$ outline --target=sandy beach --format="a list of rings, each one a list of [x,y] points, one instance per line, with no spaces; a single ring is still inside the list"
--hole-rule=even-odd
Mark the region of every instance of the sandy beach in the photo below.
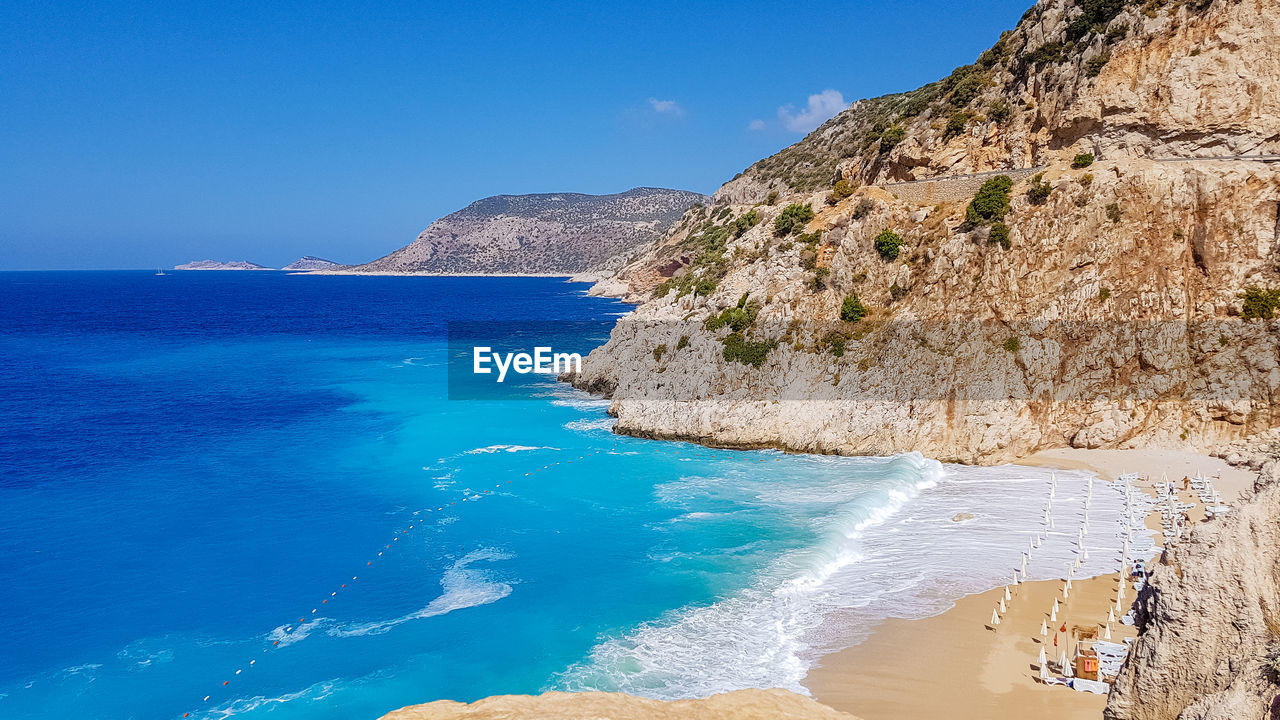
[[[804,683],[819,702],[869,720],[894,720],[905,717],[943,717],[974,720],[1041,716],[1069,720],[1100,719],[1107,697],[1044,684],[1038,680],[1038,657],[1042,641],[1052,662],[1066,643],[1066,634],[1059,634],[1059,648],[1055,652],[1053,627],[1047,639],[1040,636],[1041,623],[1047,621],[1055,596],[1062,605],[1056,626],[1104,626],[1116,598],[1120,576],[1113,574],[1073,582],[1069,598],[1062,601],[1063,580],[1031,582],[1012,588],[1012,598],[999,626],[991,626],[991,614],[1004,592],[1003,588],[964,597],[945,613],[921,620],[887,619],[864,643],[824,657]],[[1018,462],[1030,466],[1089,470],[1110,481],[1127,472],[1157,479],[1164,473],[1181,488],[1181,478],[1199,473],[1212,477],[1229,504],[1253,483],[1253,474],[1228,466],[1224,461],[1195,453],[1157,450],[1089,450],[1063,449],[1037,453]],[[1115,643],[1136,635],[1134,629],[1116,622],[1110,625]],[[1148,516],[1148,527],[1159,531],[1159,514]],[[1136,597],[1130,584],[1125,603]],[[1189,494],[1181,493],[1183,500],[1195,500]],[[1191,513],[1193,522],[1203,514]]]

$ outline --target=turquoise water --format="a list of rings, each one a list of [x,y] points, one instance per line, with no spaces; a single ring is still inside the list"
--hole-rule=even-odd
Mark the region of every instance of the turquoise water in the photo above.
[[[554,279],[364,278],[290,276],[278,273],[0,273],[0,571],[0,716],[100,718],[245,717],[371,718],[408,703],[556,689],[616,689],[658,697],[684,697],[739,687],[798,685],[819,651],[857,640],[878,618],[936,613],[958,596],[1002,583],[1029,533],[1039,532],[1047,471],[949,468],[921,457],[847,459],[719,450],[615,436],[604,403],[543,377],[521,386],[522,400],[449,400],[445,379],[445,322],[459,319],[608,321],[629,309],[617,301],[585,297],[585,287]],[[1098,528],[1118,518],[1118,502],[1098,499],[1057,521],[1063,538],[1087,515]],[[1084,496],[1087,477],[1068,473],[1057,477],[1060,508]],[[1038,559],[1046,576],[1069,556],[1063,551]],[[976,513],[974,522],[952,522],[961,509]],[[1095,571],[1110,569],[1100,548]],[[585,349],[604,337],[578,337]]]

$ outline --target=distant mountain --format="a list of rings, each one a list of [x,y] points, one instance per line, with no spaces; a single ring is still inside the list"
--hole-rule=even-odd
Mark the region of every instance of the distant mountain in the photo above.
[[[281,270],[292,271],[327,270],[342,267],[342,265],[329,260],[313,256],[305,256],[292,263],[283,267]]]
[[[222,262],[210,260],[201,260],[174,266],[174,270],[273,270],[271,268],[244,261],[240,261]]]
[[[709,198],[694,192],[653,188],[637,188],[619,194],[595,195],[568,193],[493,196],[478,201],[431,224],[413,243],[373,262],[348,269],[353,272],[427,273],[432,274],[503,274],[574,273],[591,269],[620,254],[626,254],[659,238],[692,204],[709,202]]]

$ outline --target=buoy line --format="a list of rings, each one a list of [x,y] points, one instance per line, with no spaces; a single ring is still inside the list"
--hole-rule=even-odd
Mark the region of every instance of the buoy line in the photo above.
[[[466,502],[478,502],[482,497],[496,495],[493,489],[473,492],[458,500],[438,505],[434,509],[429,507],[414,512],[408,526],[395,531],[390,542],[384,544],[366,563],[365,568],[370,567],[396,546],[403,536],[407,535],[422,524],[418,514],[440,513]],[[301,628],[309,622],[315,622],[320,610],[332,600],[336,600],[339,594],[353,589],[359,579],[359,574],[353,574],[350,579],[342,582],[307,613],[301,614],[297,621],[296,628]],[[221,681],[219,689],[231,686],[234,679],[257,665],[257,658],[252,658],[243,663]],[[187,718],[207,708],[213,700],[214,692],[209,692],[199,702],[202,708],[183,712],[180,717]],[[522,477],[531,477],[536,473],[552,469],[563,464],[573,464],[573,459],[554,462],[524,473]],[[280,647],[280,640],[273,640],[260,654],[266,654]],[[577,457],[579,461],[600,454],[603,450],[593,450]],[[493,485],[496,490],[512,484],[512,479]],[[285,624],[285,633],[291,633],[296,627],[291,624]],[[617,450],[616,442],[608,452]]]

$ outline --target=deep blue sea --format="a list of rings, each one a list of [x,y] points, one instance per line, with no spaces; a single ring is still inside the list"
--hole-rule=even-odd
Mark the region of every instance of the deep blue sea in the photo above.
[[[450,400],[444,375],[449,321],[611,321],[630,308],[562,280],[305,276],[274,272],[0,272],[0,718],[26,718],[371,718],[412,702],[558,689],[614,689],[656,697],[682,697],[752,685],[796,688],[819,652],[858,640],[880,617],[936,614],[961,595],[1004,583],[1029,535],[1039,531],[1049,473],[1022,468],[951,468],[916,455],[858,459],[727,451],[615,436],[605,403],[543,377],[522,385],[522,398]],[[1102,527],[1119,515],[1119,499],[1096,499],[1077,516]],[[1085,475],[1058,473],[1058,508],[1084,497]],[[1070,554],[1046,550],[1032,570],[1048,577]],[[605,338],[585,330],[576,341],[588,348]],[[1057,532],[1076,537],[1067,509]]]

